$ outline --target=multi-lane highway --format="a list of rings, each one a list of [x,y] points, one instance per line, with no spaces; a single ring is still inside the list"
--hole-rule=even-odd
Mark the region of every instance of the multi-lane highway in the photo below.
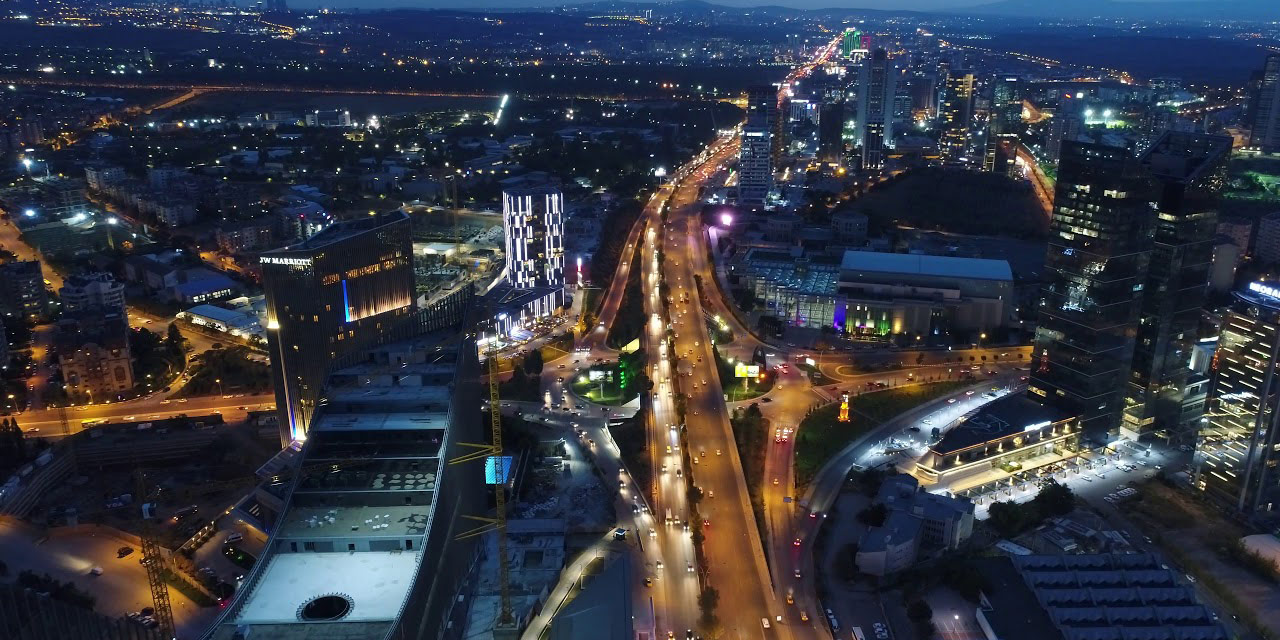
[[[74,433],[100,422],[128,422],[167,418],[185,414],[192,416],[220,413],[228,423],[243,419],[249,411],[274,409],[274,396],[270,393],[256,394],[231,394],[223,396],[206,396],[187,399],[167,399],[158,395],[130,402],[106,404],[84,405],[67,409],[68,433]],[[21,428],[30,434],[45,437],[55,437],[63,435],[61,419],[57,410],[47,409],[28,411],[17,416]]]

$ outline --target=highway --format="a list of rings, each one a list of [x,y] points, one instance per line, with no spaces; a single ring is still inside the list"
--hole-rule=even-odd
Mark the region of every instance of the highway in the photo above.
[[[116,423],[140,420],[167,418],[183,414],[190,415],[206,415],[216,412],[221,413],[228,423],[244,419],[248,411],[267,410],[275,408],[274,395],[270,393],[255,394],[230,394],[222,396],[206,396],[187,399],[167,399],[158,394],[147,398],[122,403],[83,405],[67,409],[69,433],[75,433],[86,428],[85,422],[103,421]],[[29,411],[16,416],[22,429],[29,434],[45,437],[55,437],[63,435],[59,411],[52,409]]]

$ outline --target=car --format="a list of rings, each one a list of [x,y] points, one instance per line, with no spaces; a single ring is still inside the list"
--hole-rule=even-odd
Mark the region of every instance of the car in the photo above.
[[[688,562],[686,566],[687,570],[688,573],[692,573],[695,571],[694,566],[692,562]]]
[[[717,448],[716,453],[717,456],[722,455],[722,452],[719,448],[718,450]]]
[[[800,618],[802,622],[807,622],[809,621],[809,617],[806,611],[801,610],[800,613]]]
[[[802,577],[802,573],[800,568],[796,568],[793,573],[794,577],[798,579]]]
[[[649,537],[652,538],[656,538],[656,529],[652,528],[650,528],[649,533]]]
[[[644,583],[646,587],[652,587],[653,583],[653,579],[651,577],[647,577],[644,579]]]
[[[1189,582],[1193,584],[1197,582],[1197,580],[1194,576],[1189,573],[1185,575],[1185,576],[1188,581]]]
[[[669,630],[667,636],[668,640],[674,640],[675,637],[674,632]]]
[[[793,546],[797,547],[801,546],[802,542],[802,538],[798,537],[796,537],[793,542]]]
[[[121,546],[117,551],[117,558],[124,558],[130,555],[134,552],[134,548],[127,546]]]
[[[101,576],[104,572],[103,568],[99,566],[93,566],[89,572],[90,576]]]
[[[788,589],[786,600],[787,604],[791,605],[795,604],[794,595],[793,591],[790,589]]]
[[[773,485],[778,486],[780,482],[778,478],[774,478],[773,481]]]

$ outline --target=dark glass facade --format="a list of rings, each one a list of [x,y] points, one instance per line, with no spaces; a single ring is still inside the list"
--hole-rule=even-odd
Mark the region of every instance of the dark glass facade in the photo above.
[[[324,382],[334,363],[344,356],[391,337],[397,324],[407,321],[414,312],[415,296],[409,216],[400,210],[366,218],[336,223],[301,243],[263,254],[261,261],[268,316],[268,337],[282,444],[305,436],[314,415]]]
[[[1206,293],[1216,231],[1218,198],[1226,178],[1226,163],[1233,143],[1229,137],[1166,131],[1141,158],[1142,167],[1154,177],[1156,213],[1152,249],[1145,286],[1123,422],[1126,435],[1134,439],[1154,433],[1168,436],[1181,425],[1182,403],[1190,370],[1188,366]]]
[[[1079,416],[1086,438],[1109,441],[1118,426],[1133,352],[1151,249],[1153,209],[1149,199],[1150,183],[1140,165],[1127,149],[1086,142],[1064,141],[1056,189],[1044,280],[1039,299],[1039,317],[1029,393]]]

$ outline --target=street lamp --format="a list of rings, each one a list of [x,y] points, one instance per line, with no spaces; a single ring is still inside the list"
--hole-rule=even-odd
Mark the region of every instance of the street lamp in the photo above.
[[[215,382],[218,386],[219,392],[219,396],[224,395],[222,386],[220,378],[215,378]]]

